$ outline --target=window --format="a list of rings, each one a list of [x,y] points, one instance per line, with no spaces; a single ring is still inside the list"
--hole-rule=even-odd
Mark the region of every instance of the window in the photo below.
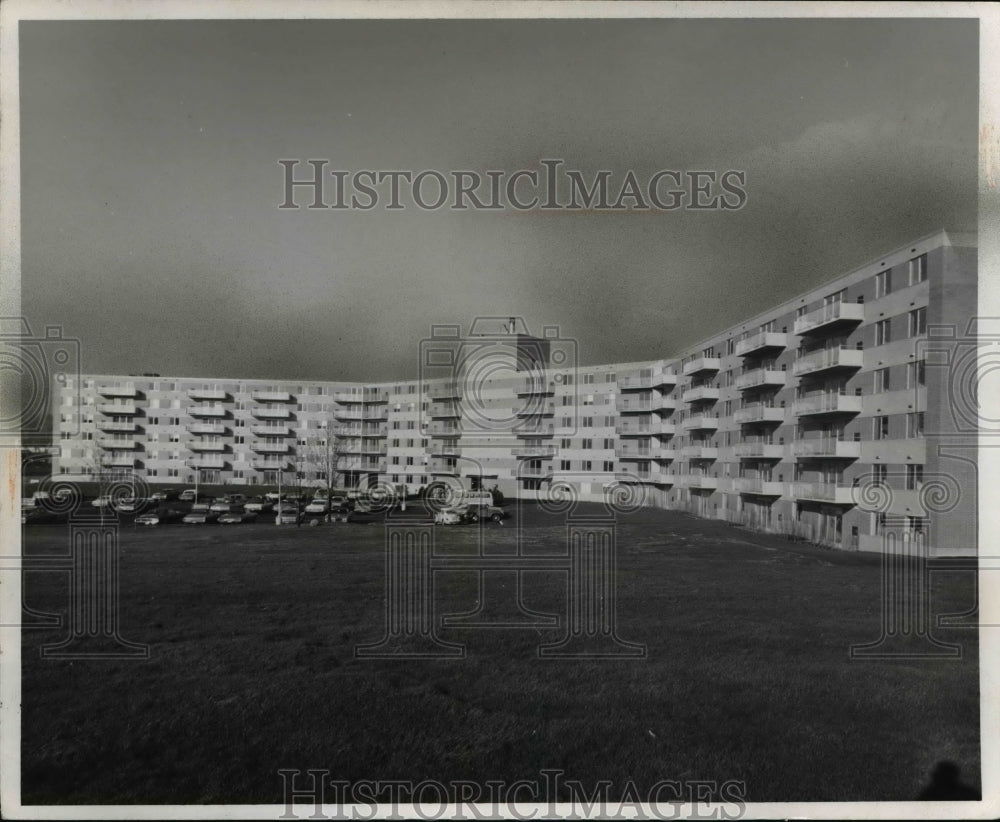
[[[890,368],[882,368],[874,371],[874,392],[885,392],[890,390]]]
[[[914,412],[907,415],[907,436],[911,438],[918,438],[923,436],[924,432],[924,412]]]
[[[594,374],[583,374],[583,384],[594,384]]]
[[[592,417],[583,417],[581,420],[581,427],[588,428],[593,427],[593,423],[594,421]]]
[[[888,439],[889,435],[889,416],[877,416],[873,418],[873,440],[881,440]]]
[[[923,483],[923,466],[914,464],[906,464],[906,490],[920,490]]]
[[[570,460],[560,460],[560,470],[569,471],[570,469]]]
[[[561,438],[560,442],[560,446],[567,449],[571,447],[571,438]]]
[[[909,261],[909,284],[914,285],[918,283],[923,282],[927,279],[927,260],[926,253]]]
[[[909,312],[909,336],[912,337],[918,336],[926,333],[926,308],[920,308]]]
[[[887,465],[882,463],[877,463],[873,465],[872,472],[873,483],[877,485],[884,485],[887,481]]]
[[[891,270],[886,270],[876,274],[875,281],[875,296],[878,298],[885,296],[891,292],[892,285],[891,282]]]
[[[611,438],[605,438],[603,442],[603,446],[605,450],[613,450],[615,446],[615,441]]]
[[[593,441],[590,439],[583,439],[581,447],[585,450],[593,449]]]
[[[891,342],[890,320],[886,319],[875,322],[875,345],[883,345]]]
[[[907,368],[908,380],[908,388],[913,388],[926,385],[925,360],[920,360],[915,362],[908,364]]]
[[[614,471],[614,461],[604,461],[603,466],[603,470],[609,473]]]
[[[582,470],[588,472],[592,470],[592,462],[588,460],[584,460],[582,464]]]

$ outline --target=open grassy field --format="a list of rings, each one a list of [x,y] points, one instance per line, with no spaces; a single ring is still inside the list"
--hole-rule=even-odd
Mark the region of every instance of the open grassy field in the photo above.
[[[371,660],[354,658],[355,645],[378,641],[384,633],[384,531],[378,524],[276,528],[272,525],[122,527],[121,628],[126,639],[150,644],[148,661],[61,661],[40,658],[39,647],[60,638],[58,629],[24,632],[22,801],[30,803],[213,803],[282,802],[279,768],[327,768],[335,779],[537,779],[541,768],[557,768],[588,785],[601,778],[647,786],[661,779],[743,780],[748,801],[915,799],[936,761],[959,762],[966,781],[979,785],[978,640],[974,630],[935,630],[939,638],[963,644],[961,660],[849,661],[848,646],[880,637],[880,558],[829,551],[665,511],[646,510],[618,518],[620,636],[648,647],[646,659],[538,659],[538,645],[561,637],[560,628],[441,629],[441,638],[467,644],[464,660]],[[962,612],[974,602],[974,580],[969,572],[932,574],[933,612]],[[521,512],[526,551],[562,551],[566,532],[563,520],[530,509]],[[525,601],[533,610],[565,612],[565,576],[534,571],[525,578]],[[437,599],[442,613],[468,611],[478,591],[471,572],[439,574]],[[57,573],[31,573],[26,580],[27,604],[42,610],[66,610],[66,579]],[[26,554],[65,552],[66,526],[25,528]],[[471,526],[436,529],[441,552],[467,551]],[[513,548],[516,530],[510,523],[485,526],[490,547]]]

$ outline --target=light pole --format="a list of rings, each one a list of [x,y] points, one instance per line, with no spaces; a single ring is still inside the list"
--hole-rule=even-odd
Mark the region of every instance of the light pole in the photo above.
[[[277,490],[278,498],[276,505],[276,512],[275,525],[281,526],[282,504],[281,486],[282,480],[283,469],[279,465],[277,472],[278,478]]]

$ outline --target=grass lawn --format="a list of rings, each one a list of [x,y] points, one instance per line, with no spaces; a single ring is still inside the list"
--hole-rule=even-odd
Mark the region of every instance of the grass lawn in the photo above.
[[[149,660],[41,660],[39,647],[62,638],[59,629],[23,632],[22,802],[26,803],[282,803],[280,768],[326,769],[339,779],[538,780],[542,768],[559,768],[588,786],[601,779],[647,787],[660,780],[744,780],[749,801],[904,800],[916,798],[936,762],[949,758],[961,766],[964,780],[979,786],[978,644],[975,630],[934,630],[938,638],[963,644],[959,660],[849,661],[848,646],[880,637],[880,557],[823,550],[668,511],[644,510],[618,519],[618,607],[620,636],[649,648],[643,659],[538,659],[538,645],[561,637],[560,628],[440,629],[441,638],[467,644],[464,660],[374,660],[354,658],[355,645],[379,641],[384,633],[384,530],[378,525],[338,525],[315,528],[265,525],[122,527],[121,628],[124,638],[151,646]],[[942,571],[931,576],[933,613],[965,611],[975,599],[972,574]],[[521,513],[525,551],[561,552],[565,543],[565,521],[530,508]],[[533,610],[565,612],[565,575],[534,572],[525,576],[525,601]],[[437,575],[437,602],[442,613],[473,609],[477,589],[470,571]],[[66,611],[66,576],[32,572],[26,579],[26,603],[38,610]],[[37,526],[24,529],[27,554],[65,552],[66,526]],[[469,550],[469,526],[436,529],[441,553]],[[485,528],[492,549],[513,548],[517,531],[511,522]]]

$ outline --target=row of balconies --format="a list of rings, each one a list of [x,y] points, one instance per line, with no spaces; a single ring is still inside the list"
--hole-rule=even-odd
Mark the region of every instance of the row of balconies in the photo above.
[[[626,437],[672,436],[675,432],[675,424],[655,418],[641,418],[624,418],[615,426],[616,434]]]
[[[647,390],[675,385],[678,376],[672,369],[662,366],[655,366],[644,370],[637,374],[626,376],[618,381],[618,388],[623,391],[638,390]]]
[[[616,408],[619,413],[652,413],[664,411],[673,411],[676,407],[676,400],[670,397],[661,395],[641,396],[618,394],[616,398]]]

